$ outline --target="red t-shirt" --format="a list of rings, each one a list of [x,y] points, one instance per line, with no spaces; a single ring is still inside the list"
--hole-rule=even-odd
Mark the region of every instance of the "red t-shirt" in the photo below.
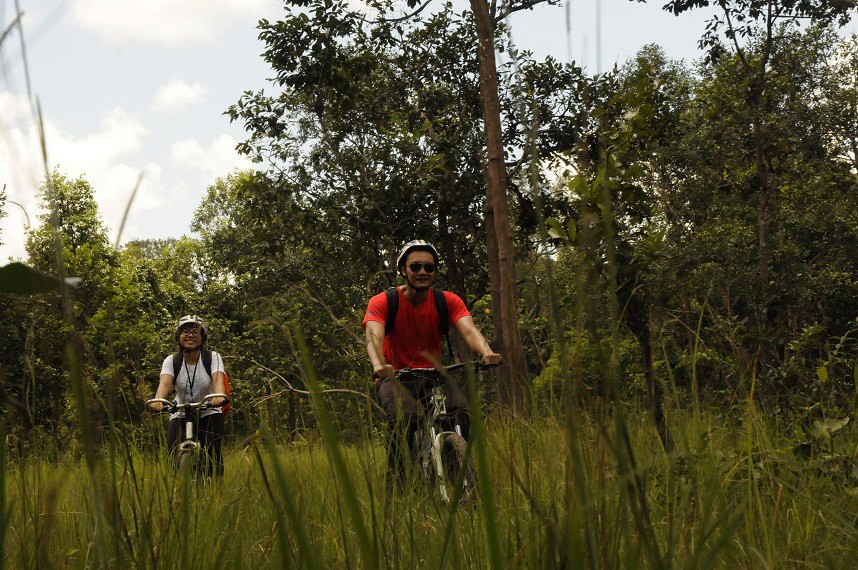
[[[399,306],[396,316],[394,333],[386,335],[383,342],[383,356],[397,370],[407,367],[418,368],[434,367],[441,359],[441,338],[439,318],[435,303],[434,296],[430,290],[427,300],[415,306],[404,297],[401,288],[397,288],[399,295]],[[375,321],[385,325],[388,311],[386,292],[371,297],[362,325],[365,329],[368,321]],[[453,327],[459,319],[471,315],[461,298],[454,293],[443,291],[447,303],[449,324]]]

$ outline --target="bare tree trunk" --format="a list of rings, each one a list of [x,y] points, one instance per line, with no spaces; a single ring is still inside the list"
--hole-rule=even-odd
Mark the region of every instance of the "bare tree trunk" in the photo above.
[[[673,441],[665,419],[663,400],[663,392],[661,384],[655,376],[652,349],[652,341],[650,333],[650,325],[647,321],[638,338],[644,363],[649,408],[664,449],[669,452],[673,450]]]
[[[626,324],[639,343],[646,378],[648,406],[664,449],[669,452],[673,450],[673,442],[666,421],[664,410],[662,386],[656,377],[654,370],[652,338],[651,333],[651,306],[644,287],[638,288],[635,282],[629,281],[618,292],[619,302],[625,306],[624,317]]]
[[[487,2],[483,0],[471,0],[471,6],[475,16],[479,45],[481,95],[483,104],[487,156],[486,175],[487,188],[486,193],[487,209],[491,217],[487,216],[487,234],[494,232],[496,251],[496,267],[492,267],[490,248],[490,272],[496,331],[504,358],[504,365],[498,369],[498,403],[502,411],[514,414],[529,412],[529,391],[527,385],[528,376],[522,340],[518,324],[515,261],[511,227],[507,203],[506,174],[501,128],[497,72],[495,57],[494,26]],[[493,238],[487,236],[487,244]]]

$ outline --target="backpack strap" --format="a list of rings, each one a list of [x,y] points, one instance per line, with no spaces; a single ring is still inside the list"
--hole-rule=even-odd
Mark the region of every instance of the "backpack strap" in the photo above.
[[[448,309],[445,296],[443,290],[432,289],[434,297],[435,305],[439,318],[441,334],[446,337],[448,335],[449,327],[449,322]]]
[[[392,334],[395,329],[395,320],[399,306],[399,294],[398,287],[391,287],[385,291],[387,299],[387,308],[388,306],[387,316],[385,322],[385,336]]]
[[[211,379],[212,377],[212,351],[204,348],[201,352],[201,359],[205,370]]]
[[[205,370],[211,379],[212,376],[212,351],[207,349],[201,350],[201,359]],[[183,363],[183,353],[180,351],[173,355],[173,373],[174,381],[177,378]]]
[[[172,361],[173,369],[173,377],[175,382],[181,369],[183,361],[183,355],[181,351],[180,351],[173,355],[173,363]]]
[[[436,289],[432,288],[436,310],[439,317],[439,321],[440,331],[442,335],[446,340],[447,344],[449,357],[451,362],[455,362],[455,357],[453,351],[452,344],[449,335],[449,314],[446,299],[443,290]]]

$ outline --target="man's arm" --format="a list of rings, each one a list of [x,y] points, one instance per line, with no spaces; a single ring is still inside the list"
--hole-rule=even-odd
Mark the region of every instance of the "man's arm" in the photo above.
[[[477,328],[471,316],[464,316],[454,323],[456,328],[471,350],[481,355],[484,363],[489,364],[499,364],[502,360],[502,356],[494,352],[485,338]]]
[[[386,363],[383,354],[383,341],[385,334],[385,325],[376,321],[367,321],[365,328],[366,348],[374,372],[383,378],[392,378],[394,375],[394,367]]]

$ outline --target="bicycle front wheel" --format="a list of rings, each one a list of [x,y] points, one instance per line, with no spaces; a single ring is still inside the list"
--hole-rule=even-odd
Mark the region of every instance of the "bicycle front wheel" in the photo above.
[[[178,471],[181,477],[187,476],[192,477],[196,475],[198,460],[198,454],[194,448],[180,453],[178,464]]]
[[[457,496],[460,504],[465,505],[469,504],[476,500],[477,488],[477,473],[472,458],[467,456],[467,441],[458,434],[450,434],[445,438],[441,453],[445,477],[449,489],[453,490],[452,498]]]

